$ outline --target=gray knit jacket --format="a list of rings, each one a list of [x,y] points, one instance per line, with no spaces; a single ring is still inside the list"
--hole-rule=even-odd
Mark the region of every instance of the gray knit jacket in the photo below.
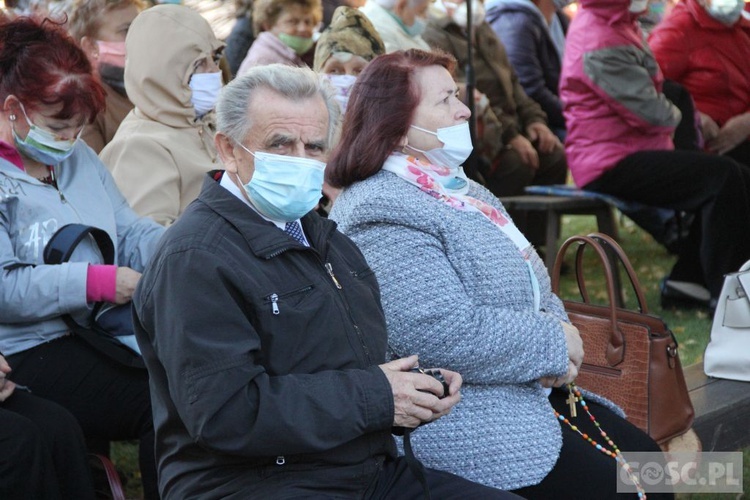
[[[427,466],[451,472],[480,483],[507,490],[539,483],[554,466],[562,444],[561,429],[538,378],[565,374],[568,362],[565,337],[560,321],[568,321],[561,302],[551,291],[549,278],[542,261],[534,252],[532,263],[541,288],[541,311],[535,311],[528,267],[509,238],[480,213],[459,211],[432,197],[388,171],[383,171],[346,189],[335,202],[331,217],[338,222],[340,229],[359,245],[380,283],[392,354],[400,357],[418,353],[422,367],[446,367],[463,375],[463,399],[451,414],[412,433],[414,453]],[[472,181],[469,195],[491,204],[506,213],[500,202],[488,191]]]

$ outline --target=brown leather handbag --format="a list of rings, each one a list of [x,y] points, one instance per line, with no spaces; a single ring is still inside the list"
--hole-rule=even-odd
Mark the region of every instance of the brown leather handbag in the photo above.
[[[657,442],[663,443],[691,429],[694,415],[678,353],[678,345],[672,333],[661,319],[649,313],[644,294],[631,264],[620,246],[608,236],[600,233],[594,233],[587,236],[573,236],[566,241],[559,250],[551,276],[553,292],[559,295],[560,273],[565,253],[576,245],[575,270],[578,287],[582,301],[563,300],[566,311],[572,323],[578,328],[583,341],[585,355],[575,383],[581,387],[603,396],[618,404],[625,412],[628,420],[646,432]],[[586,247],[592,247],[604,267],[609,305],[591,304],[583,273],[583,255]],[[638,312],[620,307],[620,290],[615,287],[620,278],[615,274],[617,261],[621,263],[634,290],[638,304]]]

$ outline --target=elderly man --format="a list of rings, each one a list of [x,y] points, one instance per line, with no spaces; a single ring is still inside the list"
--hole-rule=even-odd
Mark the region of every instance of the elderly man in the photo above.
[[[444,369],[448,395],[436,377],[410,372],[417,362],[416,355],[384,364],[387,336],[376,279],[356,246],[330,222],[312,211],[320,196],[325,164],[339,112],[334,99],[311,70],[278,65],[255,67],[225,88],[218,104],[216,146],[226,170],[209,173],[198,198],[166,234],[134,297],[137,334],[149,372],[153,396],[160,489],[164,498],[388,497],[419,498],[425,493],[413,470],[395,455],[392,427],[413,428],[446,415],[460,399],[461,376]],[[450,474],[417,467],[434,497],[506,498],[508,494],[472,483]]]

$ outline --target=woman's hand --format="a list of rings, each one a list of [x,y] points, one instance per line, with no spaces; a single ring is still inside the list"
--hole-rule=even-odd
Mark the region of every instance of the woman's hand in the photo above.
[[[568,355],[568,368],[566,374],[561,376],[555,377],[549,376],[540,378],[539,382],[544,388],[560,387],[574,381],[578,374],[579,369],[583,361],[584,353],[582,341],[578,329],[570,323],[560,321],[565,335]]]
[[[0,402],[5,401],[13,392],[15,388],[15,384],[11,381],[6,378],[6,374],[10,373],[11,369],[4,357],[0,355]]]
[[[539,379],[539,382],[544,388],[561,387],[570,383],[574,382],[578,374],[578,368],[570,359],[568,362],[568,370],[565,375],[557,377],[550,376]]]
[[[581,337],[577,328],[569,323],[561,321],[562,326],[565,334],[569,360],[575,365],[576,371],[581,367],[584,355],[584,351]]]
[[[142,274],[128,267],[118,267],[116,277],[116,304],[125,304],[131,301],[134,292],[141,275]]]

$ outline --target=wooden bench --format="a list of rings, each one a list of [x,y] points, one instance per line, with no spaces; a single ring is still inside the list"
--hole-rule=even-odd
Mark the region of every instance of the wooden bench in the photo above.
[[[499,198],[521,231],[526,232],[526,215],[533,212],[546,214],[546,228],[544,244],[545,248],[545,264],[550,271],[554,263],[558,247],[558,240],[560,232],[560,219],[562,215],[592,215],[596,217],[598,231],[608,235],[617,240],[617,228],[612,205],[601,199],[596,198],[572,196],[538,195],[533,194]]]
[[[702,362],[685,368],[684,372],[689,392],[695,411],[695,418],[693,429],[700,439],[703,451],[736,451],[750,445],[750,382],[744,382],[708,377],[704,374]]]

